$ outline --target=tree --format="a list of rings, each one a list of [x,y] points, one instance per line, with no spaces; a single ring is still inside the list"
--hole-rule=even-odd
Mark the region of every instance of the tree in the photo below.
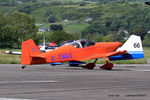
[[[60,43],[67,40],[74,40],[75,38],[73,35],[69,34],[64,31],[57,30],[59,31],[55,31],[51,34],[46,36],[48,41],[53,41],[59,44]]]
[[[57,1],[53,1],[52,3],[51,1],[51,6],[56,6],[61,5],[61,2]]]
[[[50,15],[48,19],[48,22],[51,23],[55,23],[56,22],[56,18],[52,15]]]
[[[47,11],[46,11],[45,15],[49,16],[53,14],[54,13],[50,10],[49,10]]]
[[[50,30],[55,31],[59,30],[63,30],[63,26],[60,24],[61,25],[53,24],[51,25],[50,26]]]
[[[80,6],[85,6],[86,4],[86,2],[82,2],[81,1]]]
[[[37,2],[37,0],[21,0],[24,2]]]
[[[15,28],[11,25],[10,24],[11,20],[10,16],[9,16],[6,14],[1,14],[0,19],[0,46],[4,48],[10,48],[11,44],[12,46],[16,43],[15,39],[16,40]]]
[[[113,35],[112,34],[108,34],[110,35],[104,36],[103,41],[106,42],[112,42],[113,41],[113,37],[112,39]]]
[[[142,26],[140,27],[138,27],[134,30],[133,31],[131,34],[134,34],[140,36],[143,41],[146,34],[145,28]]]
[[[28,15],[24,13],[16,12],[15,12],[10,15],[12,16],[5,15],[7,14],[1,15],[0,20],[1,24],[0,22],[0,34],[1,32],[0,36],[1,40],[0,38],[0,43],[10,44],[15,47],[20,47],[21,43],[26,40],[33,37],[33,35],[34,37],[37,31],[37,26],[36,28],[35,23],[33,17]]]
[[[20,12],[26,13],[27,14],[31,14],[33,10],[31,5],[23,5],[25,6],[21,6],[18,10]]]
[[[143,46],[145,46],[149,47],[150,45],[150,36],[145,36],[143,43]]]
[[[14,12],[14,14],[13,12],[11,16],[12,18],[12,24],[10,25],[13,25],[16,30],[16,33],[18,37],[18,42],[20,46],[21,42],[30,38],[35,34],[36,34],[37,30],[37,27],[35,26],[35,22],[32,16],[26,15],[28,14],[18,12]]]

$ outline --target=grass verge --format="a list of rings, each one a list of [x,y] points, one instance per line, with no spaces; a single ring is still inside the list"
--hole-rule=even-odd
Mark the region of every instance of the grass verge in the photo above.
[[[10,51],[7,49],[4,50],[4,49],[0,49],[0,64],[20,64],[21,60],[20,57],[20,55],[16,55],[4,54],[4,51],[6,50]],[[14,49],[16,50],[11,50],[14,51],[20,51],[22,50],[18,50]]]

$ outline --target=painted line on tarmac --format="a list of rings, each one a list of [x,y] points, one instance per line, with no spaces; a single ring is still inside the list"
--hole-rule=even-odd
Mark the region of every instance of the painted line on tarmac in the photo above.
[[[146,72],[150,72],[150,69],[138,69],[140,70],[137,69],[132,71],[141,71]]]
[[[35,100],[33,99],[25,99],[13,98],[0,98],[0,100]]]
[[[49,80],[45,80],[43,81],[1,81],[0,84],[3,83],[56,83],[61,81]]]

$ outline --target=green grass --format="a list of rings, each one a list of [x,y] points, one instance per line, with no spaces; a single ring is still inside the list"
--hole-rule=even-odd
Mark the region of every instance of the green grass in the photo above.
[[[61,5],[56,7],[59,7],[72,8],[81,9],[90,9],[98,7],[98,5],[94,3],[89,3],[91,4],[86,4],[85,6],[75,5]]]
[[[15,55],[5,54],[4,53],[5,50],[9,50],[7,49],[3,50],[5,49],[1,49],[0,52],[0,64],[20,64],[20,62],[21,60],[19,55]],[[11,50],[14,51],[21,51],[19,50]]]
[[[82,32],[83,30],[89,26],[89,24],[85,23],[69,22],[65,22],[64,21],[60,22],[56,22],[55,24],[62,24],[64,28],[64,30],[68,33],[78,33],[78,34]],[[50,24],[48,23],[43,24],[41,27],[44,27],[49,28],[50,26]]]
[[[65,30],[70,33],[81,33],[81,31],[83,31],[87,26],[88,28],[89,24],[83,23],[69,23],[67,24],[68,23],[63,24],[64,28],[64,30]]]
[[[37,0],[40,2],[49,2],[58,1],[62,2],[67,1],[80,2],[84,0]]]
[[[0,6],[0,12],[6,12],[4,13],[8,12],[12,12],[17,10],[17,8],[15,7],[10,7],[4,6]]]
[[[150,58],[150,47],[146,47],[142,48],[144,49],[144,54],[145,58]]]

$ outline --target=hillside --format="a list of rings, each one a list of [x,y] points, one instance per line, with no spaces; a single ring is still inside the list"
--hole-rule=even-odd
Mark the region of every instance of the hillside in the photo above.
[[[21,4],[14,4],[14,0],[0,0],[0,12],[7,13],[11,13],[14,11],[18,11],[33,15],[36,21],[36,23],[47,23],[49,17],[54,16],[56,17],[57,21],[62,21],[66,19],[71,20],[80,20],[82,21],[87,18],[92,16],[93,17],[94,16],[100,17],[103,13],[104,16],[101,17],[111,16],[109,15],[111,14],[119,13],[121,14],[124,12],[129,12],[129,10],[131,11],[133,7],[130,5],[126,3],[120,4],[121,5],[113,4],[109,4],[113,1],[122,1],[122,0],[73,0],[75,1],[69,0],[19,0],[24,2],[20,3]],[[143,2],[146,0],[123,0],[125,3],[125,1],[129,1],[132,2],[134,1],[139,2]],[[80,2],[83,1],[95,1],[98,3],[92,3]],[[30,1],[37,1],[35,2],[28,2]],[[107,2],[105,3],[103,3],[103,1]],[[91,14],[95,14],[96,15],[91,16],[93,15]],[[122,9],[122,11],[120,10],[119,9]],[[58,2],[62,1],[61,2],[61,3]],[[116,7],[115,7],[116,5],[118,6]],[[118,9],[118,12],[117,10]]]
[[[23,0],[19,0],[23,2],[14,2],[14,0],[0,0],[0,13],[7,13],[11,16],[12,13],[16,11],[19,12],[25,13],[30,15],[34,17],[35,23],[39,27],[48,28],[53,24],[62,24],[64,28],[65,31],[70,34],[74,34],[77,38],[87,38],[92,39],[96,41],[116,41],[112,38],[114,34],[118,34],[123,31],[128,31],[128,35],[132,34],[136,34],[142,36],[142,40],[147,39],[146,41],[148,41],[150,36],[147,32],[149,31],[150,27],[150,8],[149,6],[144,4],[144,0],[73,0]],[[124,40],[125,35],[122,32],[120,37],[119,35],[119,40]],[[91,21],[86,21],[87,19],[91,19]]]

